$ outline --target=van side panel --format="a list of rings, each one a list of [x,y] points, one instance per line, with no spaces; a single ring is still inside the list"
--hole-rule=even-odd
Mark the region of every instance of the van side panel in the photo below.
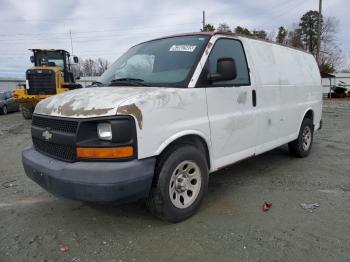
[[[278,65],[276,59],[276,55],[271,44],[262,41],[247,39],[247,48],[249,45],[249,51],[254,67],[253,73],[256,79],[257,108],[256,115],[257,113],[258,129],[261,131],[257,137],[256,144],[256,154],[272,148],[274,147],[276,143],[280,143],[279,139],[281,138],[280,127],[281,107],[280,83],[278,80]]]
[[[256,80],[257,78],[257,100],[259,127],[262,132],[258,138],[256,152],[258,154],[266,151],[291,141],[297,138],[301,122],[307,110],[311,109],[314,113],[314,119],[315,129],[317,129],[321,119],[322,97],[321,79],[317,64],[313,56],[305,52],[274,44],[257,40],[249,39],[247,45],[253,61]]]

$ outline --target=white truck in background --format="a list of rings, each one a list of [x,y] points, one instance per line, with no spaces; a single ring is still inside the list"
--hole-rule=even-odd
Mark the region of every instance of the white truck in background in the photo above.
[[[83,201],[129,201],[142,198],[147,200],[148,206],[153,213],[170,222],[179,222],[193,215],[200,205],[208,186],[209,174],[243,159],[257,155],[287,143],[292,154],[298,157],[306,157],[311,150],[314,131],[321,129],[322,93],[320,73],[314,57],[306,52],[277,44],[232,34],[212,33],[192,33],[161,38],[142,43],[132,47],[113,64],[92,87],[71,91],[45,99],[37,105],[33,116],[32,131],[33,146],[24,149],[22,156],[26,174],[48,191],[60,196]]]

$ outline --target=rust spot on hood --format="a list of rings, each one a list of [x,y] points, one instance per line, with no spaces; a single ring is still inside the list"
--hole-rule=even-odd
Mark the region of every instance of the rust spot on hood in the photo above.
[[[134,116],[138,123],[139,128],[142,129],[143,120],[143,116],[141,111],[138,106],[134,103],[128,105],[124,105],[119,107],[118,106],[117,113],[122,114],[130,115]]]
[[[90,109],[85,109],[84,107],[76,108],[73,107],[75,100],[73,100],[58,106],[57,111],[58,114],[66,116],[81,116],[98,115],[102,115],[107,113],[111,110],[114,108],[105,108],[97,109],[94,107]]]

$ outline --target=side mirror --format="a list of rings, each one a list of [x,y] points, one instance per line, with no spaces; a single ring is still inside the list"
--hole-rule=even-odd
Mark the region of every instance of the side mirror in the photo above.
[[[31,63],[35,63],[35,59],[34,56],[30,56],[30,59]]]
[[[79,61],[78,57],[76,56],[74,56],[73,59],[74,63],[78,63]]]
[[[237,76],[236,64],[233,58],[219,58],[217,61],[217,72],[208,74],[208,81],[212,83],[213,82],[225,81],[234,80]]]

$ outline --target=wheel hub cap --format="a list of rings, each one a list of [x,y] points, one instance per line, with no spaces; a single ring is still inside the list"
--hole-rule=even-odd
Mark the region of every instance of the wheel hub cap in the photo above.
[[[302,145],[304,150],[307,151],[309,148],[311,144],[312,136],[311,130],[309,126],[306,126],[303,132],[302,139]]]
[[[191,161],[183,161],[177,166],[173,172],[172,176],[170,180],[169,189],[169,195],[171,200],[175,207],[183,209],[188,207],[196,200],[201,188],[201,173],[199,168],[197,164]]]
[[[184,192],[185,191],[189,188],[189,181],[185,174],[180,174],[176,180],[175,181],[175,190],[180,193]]]

